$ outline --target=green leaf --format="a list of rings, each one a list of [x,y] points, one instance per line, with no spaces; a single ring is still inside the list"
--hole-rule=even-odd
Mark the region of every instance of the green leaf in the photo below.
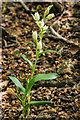
[[[46,74],[38,74],[33,77],[34,82],[35,82],[42,80],[46,80],[55,79],[60,76],[57,75],[59,74],[54,73],[50,73]]]
[[[35,43],[33,42],[29,42],[24,45],[32,44],[35,45]]]
[[[31,104],[37,106],[41,105],[53,103],[50,101],[32,101],[28,104]]]
[[[21,54],[17,51],[15,51],[13,52],[20,55]]]
[[[28,102],[23,109],[25,110],[23,111],[26,111],[30,105]]]
[[[38,35],[41,40],[41,34],[39,33]]]
[[[37,55],[40,55],[44,53],[54,52],[60,55],[61,55],[61,53],[57,51],[51,50],[47,50],[42,52],[41,52]]]
[[[29,63],[32,69],[33,69],[33,65],[31,61],[29,60],[24,56],[19,53],[20,52],[15,51],[14,53],[19,54],[23,59]]]
[[[42,11],[42,6],[41,5],[37,5],[36,10],[36,11],[41,8]]]
[[[33,65],[31,61],[26,58],[25,56],[21,55],[23,59],[29,63],[32,69],[33,69]]]
[[[21,102],[23,103],[23,100],[19,93],[17,91],[17,95]]]
[[[42,80],[45,80],[54,79],[60,76],[57,75],[59,74],[53,73],[49,73],[47,74],[38,74],[33,77],[33,79],[31,79],[28,85],[28,88],[26,92],[27,93],[30,91],[33,86],[35,82]]]
[[[44,19],[46,15],[48,15],[50,10],[53,6],[54,5],[50,5],[50,7],[49,5],[45,11],[44,15]]]
[[[29,82],[27,92],[26,90],[26,94],[30,91],[34,84],[35,80],[33,79],[32,78]]]
[[[59,72],[62,68],[63,70],[64,65],[60,67],[60,69],[59,67],[57,71]]]
[[[19,91],[23,93],[24,95],[25,93],[25,89],[20,82],[16,77],[9,76],[9,77],[14,83],[17,87]]]
[[[24,74],[23,76],[24,78],[27,83],[27,81],[26,76]]]

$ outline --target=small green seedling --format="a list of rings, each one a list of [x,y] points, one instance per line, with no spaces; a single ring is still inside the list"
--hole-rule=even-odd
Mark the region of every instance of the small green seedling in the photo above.
[[[45,25],[45,20],[50,19],[54,17],[54,14],[49,14],[49,10],[51,9],[52,5],[51,5],[45,10],[44,17],[40,22],[40,17],[38,12],[37,11],[34,15],[32,14],[33,17],[40,30],[40,32],[41,33],[37,34],[37,31],[32,32],[32,36],[35,42],[30,42],[26,43],[26,45],[31,44],[33,44],[35,46],[36,50],[36,59],[34,64],[23,55],[16,51],[14,52],[18,54],[22,57],[22,58],[28,62],[31,67],[31,74],[30,78],[27,79],[25,75],[24,77],[26,82],[26,87],[24,88],[20,82],[16,77],[10,76],[9,77],[15,84],[17,87],[19,91],[19,92],[23,93],[24,97],[23,99],[22,97],[18,92],[17,95],[22,104],[23,108],[22,115],[23,113],[23,117],[25,120],[25,114],[27,110],[27,119],[29,119],[30,109],[30,105],[34,105],[37,106],[51,103],[51,101],[30,101],[30,93],[31,89],[33,86],[35,82],[42,80],[49,80],[53,79],[52,80],[57,78],[58,76],[58,74],[54,73],[42,74],[38,74],[34,76],[35,69],[37,61],[39,56],[44,53],[55,52],[59,54],[60,55],[62,55],[58,52],[53,50],[50,50],[42,51],[42,42],[43,34],[47,31],[48,27],[48,26]],[[26,104],[26,97],[28,101]],[[38,35],[39,37],[39,43],[38,40]]]

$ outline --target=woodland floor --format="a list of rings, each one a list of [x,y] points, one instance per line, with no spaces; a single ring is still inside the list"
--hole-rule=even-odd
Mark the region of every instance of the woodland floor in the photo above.
[[[64,7],[62,12],[59,13],[56,9],[51,9],[50,13],[54,12],[55,16],[55,17],[47,22],[46,21],[46,25],[51,26],[52,24],[56,32],[65,38],[69,41],[71,41],[69,43],[57,38],[55,39],[48,35],[52,35],[52,32],[50,28],[43,38],[43,50],[49,50],[47,49],[59,51],[62,55],[61,56],[55,53],[48,53],[41,55],[38,61],[36,68],[35,74],[40,73],[48,73],[55,72],[59,74],[59,76],[57,79],[49,81],[49,80],[36,83],[32,89],[31,94],[31,100],[48,100],[48,101],[52,100],[52,102],[54,103],[43,106],[38,107],[32,106],[31,105],[30,120],[79,120],[80,118],[80,64],[80,2],[79,5],[76,1],[76,3],[61,3]],[[20,56],[14,53],[14,51],[17,51],[23,54],[30,60],[34,63],[35,57],[35,49],[33,45],[25,46],[25,42],[26,43],[30,41],[33,41],[32,36],[32,31],[37,30],[38,30],[38,27],[33,23],[35,22],[32,17],[31,14],[32,13],[34,14],[35,9],[37,12],[37,5],[41,5],[39,9],[38,10],[42,18],[45,8],[52,3],[26,3],[26,4],[30,11],[26,11],[20,3],[9,3],[8,1],[5,12],[2,15],[2,35],[3,33],[2,39],[3,37],[2,46],[3,62],[2,81],[0,81],[1,92],[0,95],[2,101],[0,105],[2,109],[1,120],[21,120],[22,118],[22,108],[21,104],[16,95],[17,91],[18,91],[14,84],[8,77],[9,76],[14,76],[18,78],[22,83],[25,87],[25,81],[23,77],[24,73],[28,78],[31,73],[31,69],[27,62],[23,60]],[[4,2],[3,5],[4,7]]]

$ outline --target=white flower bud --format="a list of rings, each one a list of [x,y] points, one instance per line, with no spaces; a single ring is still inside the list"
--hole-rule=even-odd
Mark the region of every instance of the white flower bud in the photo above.
[[[54,17],[54,14],[50,14],[45,18],[50,19]]]
[[[53,6],[54,5],[52,5],[48,6],[48,7],[45,11],[44,16],[48,15],[50,10]]]
[[[44,24],[43,18],[42,21],[36,22],[39,27],[42,28],[43,28]]]
[[[43,31],[46,31],[48,28],[49,27],[45,25],[43,28]]]
[[[40,51],[42,48],[42,44],[41,39],[37,44],[37,47]]]
[[[32,13],[32,15],[34,19],[34,20],[39,21],[40,17],[38,12],[37,12],[33,15]]]
[[[37,31],[33,31],[35,32],[32,32],[32,36],[34,40],[37,40],[38,34],[37,36]]]

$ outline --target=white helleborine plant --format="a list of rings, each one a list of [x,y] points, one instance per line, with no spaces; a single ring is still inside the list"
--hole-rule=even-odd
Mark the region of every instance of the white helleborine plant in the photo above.
[[[42,48],[42,44],[41,39],[37,44],[37,47],[40,51]]]
[[[43,19],[40,22],[40,17],[38,12],[37,12],[33,15],[32,13],[32,15],[37,24],[39,28],[40,33],[37,33],[37,31],[33,31],[32,34],[32,36],[35,41],[36,42],[29,42],[26,44],[25,45],[31,44],[35,45],[36,49],[35,53],[37,54],[35,54],[36,58],[35,61],[33,63],[23,55],[21,54],[17,51],[14,52],[19,55],[25,60],[27,61],[30,66],[29,69],[31,66],[31,76],[28,76],[26,79],[26,75],[23,76],[25,80],[25,87],[23,86],[22,85],[20,81],[20,79],[19,81],[16,77],[10,76],[9,77],[15,84],[19,91],[18,93],[17,91],[17,95],[19,99],[20,100],[23,107],[22,113],[23,115],[23,119],[25,120],[26,118],[27,117],[27,119],[28,120],[29,120],[30,110],[30,105],[34,105],[37,106],[41,105],[48,104],[52,103],[52,101],[31,101],[30,96],[30,92],[35,82],[43,80],[52,80],[58,77],[58,74],[54,73],[40,74],[34,75],[36,67],[36,66],[38,59],[39,55],[43,54],[44,53],[55,52],[61,55],[59,52],[52,50],[47,50],[43,51],[42,48],[42,44],[43,32],[44,34],[47,30],[48,28],[49,27],[45,25],[45,20],[50,19],[55,15],[53,14],[49,14],[49,12],[53,5],[50,5],[45,11]],[[38,37],[39,35],[39,39],[40,39],[38,43],[37,40],[38,42]],[[26,109],[27,111],[27,115],[26,117]],[[21,93],[21,94],[19,93],[20,91]]]
[[[38,34],[37,36],[37,31],[33,31],[35,32],[32,32],[32,36],[34,40],[37,40]]]
[[[37,12],[33,15],[32,13],[32,15],[34,19],[34,20],[39,21],[40,17],[38,12]]]

